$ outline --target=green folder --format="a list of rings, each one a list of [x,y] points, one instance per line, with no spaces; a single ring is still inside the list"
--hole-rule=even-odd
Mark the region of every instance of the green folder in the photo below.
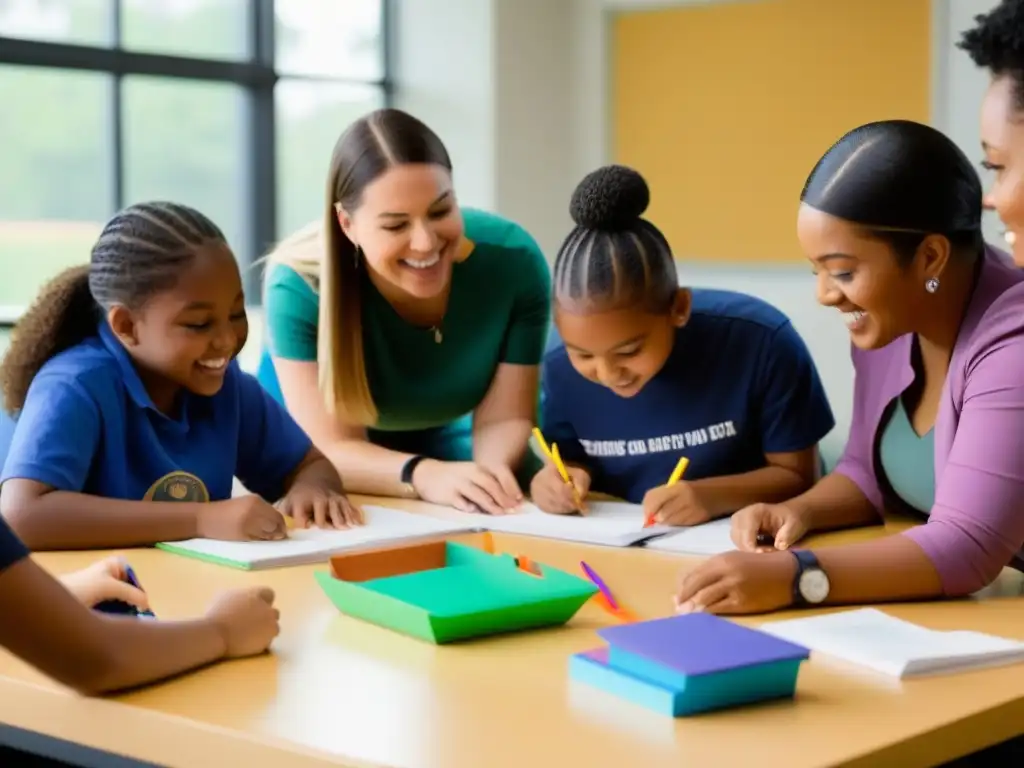
[[[314,575],[327,596],[342,613],[439,645],[480,636],[565,624],[598,589],[589,581],[548,566],[539,565],[541,576],[520,569],[511,555],[492,555],[472,546],[443,541],[361,553],[355,553],[331,558],[332,572],[318,571]]]

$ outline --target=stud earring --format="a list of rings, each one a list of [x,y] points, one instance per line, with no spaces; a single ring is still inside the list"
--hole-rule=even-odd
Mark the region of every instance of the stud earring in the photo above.
[[[925,281],[925,288],[927,292],[932,294],[936,293],[939,287],[940,283],[939,279],[936,277],[932,277]]]

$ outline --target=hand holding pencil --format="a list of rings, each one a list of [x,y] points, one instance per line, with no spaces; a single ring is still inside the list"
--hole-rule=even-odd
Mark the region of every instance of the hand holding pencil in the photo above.
[[[711,515],[690,483],[680,482],[689,462],[686,457],[681,457],[666,484],[652,489],[644,495],[643,506],[645,520],[644,527],[656,524],[680,526],[696,525],[711,520]]]
[[[547,460],[543,469],[536,475],[531,483],[531,499],[543,511],[556,514],[586,513],[585,499],[590,487],[591,478],[587,471],[579,467],[566,465],[562,459],[557,444],[548,445],[538,429],[534,429],[534,433],[542,452]]]

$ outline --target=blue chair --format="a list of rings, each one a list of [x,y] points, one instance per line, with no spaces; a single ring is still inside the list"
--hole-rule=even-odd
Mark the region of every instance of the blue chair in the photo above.
[[[16,424],[16,420],[9,414],[0,407],[0,468],[2,468],[6,460],[11,445]]]

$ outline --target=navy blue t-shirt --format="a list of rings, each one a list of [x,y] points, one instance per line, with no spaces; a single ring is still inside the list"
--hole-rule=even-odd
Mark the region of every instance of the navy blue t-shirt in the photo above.
[[[694,289],[690,321],[677,331],[674,347],[663,369],[633,398],[625,398],[577,373],[561,343],[546,354],[542,375],[542,428],[549,443],[556,442],[565,461],[577,461],[592,471],[592,489],[639,504],[649,489],[665,484],[681,456],[688,456],[687,480],[749,472],[766,466],[765,453],[797,452],[813,446],[832,430],[835,421],[809,350],[784,314],[759,298],[727,291]]]
[[[284,493],[286,480],[309,452],[312,443],[286,410],[232,360],[220,390],[211,397],[182,392],[179,413],[174,417],[162,413],[151,400],[126,350],[103,321],[97,334],[47,361],[32,382],[17,423],[0,482],[13,478],[31,479],[60,490],[128,500],[205,502],[230,499],[235,476],[252,492],[274,502]]]

